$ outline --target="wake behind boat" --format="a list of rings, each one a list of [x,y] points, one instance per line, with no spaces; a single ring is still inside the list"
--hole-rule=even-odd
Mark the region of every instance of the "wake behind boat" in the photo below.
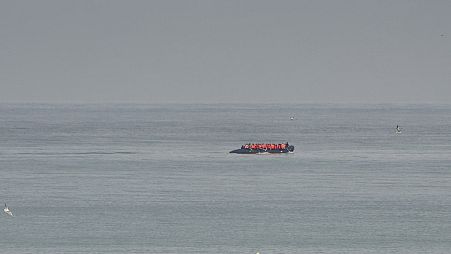
[[[228,153],[245,154],[262,154],[267,153],[271,154],[290,153],[294,152],[294,147],[293,145],[289,145],[288,142],[284,144],[283,143],[279,144],[253,144],[249,143],[244,145],[242,145],[240,149],[233,150]]]

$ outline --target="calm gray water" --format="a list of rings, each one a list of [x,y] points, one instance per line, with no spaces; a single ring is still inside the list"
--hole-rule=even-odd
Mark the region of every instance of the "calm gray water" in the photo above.
[[[16,217],[1,215],[0,253],[235,253],[239,254],[270,253],[449,253],[451,249],[451,106],[439,105],[105,105],[0,104],[0,202],[7,202]],[[247,142],[286,142],[296,145],[296,153],[280,155],[235,155],[227,152]],[[402,134],[395,134],[394,128],[398,123],[403,129]]]

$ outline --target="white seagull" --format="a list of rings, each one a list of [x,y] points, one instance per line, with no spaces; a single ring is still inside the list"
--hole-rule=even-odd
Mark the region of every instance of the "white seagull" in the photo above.
[[[13,216],[12,212],[10,210],[6,204],[5,202],[5,208],[3,209],[5,213],[11,216]]]

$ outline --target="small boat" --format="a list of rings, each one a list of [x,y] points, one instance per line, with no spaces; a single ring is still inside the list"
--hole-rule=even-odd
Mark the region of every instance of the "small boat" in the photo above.
[[[3,209],[5,213],[11,216],[13,216],[12,212],[10,210],[6,204],[5,202],[5,208]]]
[[[240,149],[233,150],[228,153],[245,154],[272,154],[289,153],[293,153],[294,151],[294,146],[289,144],[288,141],[287,143],[273,144],[275,143],[263,144],[253,144],[249,143],[244,145],[242,145]]]

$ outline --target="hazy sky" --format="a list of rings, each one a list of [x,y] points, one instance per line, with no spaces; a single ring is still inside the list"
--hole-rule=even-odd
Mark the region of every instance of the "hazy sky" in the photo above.
[[[451,0],[402,1],[398,0],[312,1],[252,1],[174,0],[72,1],[0,0],[0,102],[87,102],[92,103],[121,102],[154,103],[174,102],[187,103],[235,102],[298,103],[321,102],[366,102],[451,103]]]

